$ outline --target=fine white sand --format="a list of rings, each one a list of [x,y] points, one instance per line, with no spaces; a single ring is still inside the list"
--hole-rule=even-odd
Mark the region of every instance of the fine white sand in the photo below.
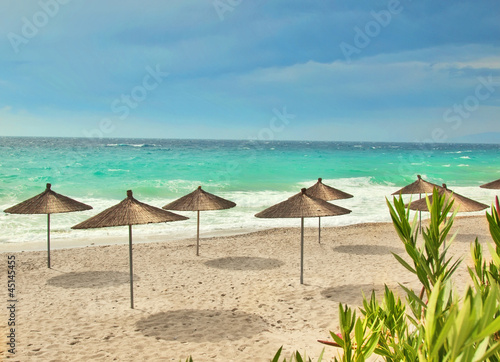
[[[419,290],[418,280],[396,261],[391,251],[405,257],[404,249],[391,223],[376,223],[322,229],[322,244],[318,243],[317,229],[305,228],[304,284],[300,285],[300,228],[275,229],[242,235],[205,238],[201,240],[200,256],[195,256],[195,239],[170,241],[168,234],[158,240],[138,238],[133,246],[135,309],[130,308],[128,249],[128,229],[123,227],[123,240],[107,240],[120,245],[100,245],[52,250],[52,270],[46,267],[46,251],[8,251],[1,254],[2,270],[6,273],[8,255],[16,255],[16,355],[1,350],[0,357],[23,361],[184,361],[190,354],[195,362],[212,361],[269,361],[281,346],[286,357],[296,350],[307,353],[314,361],[325,347],[325,361],[330,361],[339,350],[317,343],[318,339],[331,339],[329,331],[338,332],[338,303],[346,303],[354,307],[361,305],[363,291],[367,296],[373,289],[380,295],[385,284],[403,294],[397,283]],[[466,268],[470,263],[470,246],[477,235],[482,245],[491,240],[485,216],[456,218],[454,230],[460,232],[449,252],[465,259],[455,276],[457,289],[462,291],[470,280]],[[5,286],[1,295],[5,305],[8,298]],[[2,335],[1,348],[5,348],[6,330]],[[6,308],[2,307],[5,322],[0,325],[7,326]],[[96,241],[86,240],[88,246]]]

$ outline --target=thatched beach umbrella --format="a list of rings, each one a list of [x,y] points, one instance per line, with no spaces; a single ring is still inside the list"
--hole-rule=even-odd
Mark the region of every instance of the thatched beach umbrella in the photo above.
[[[133,270],[132,247],[132,225],[167,222],[185,220],[189,218],[175,214],[147,204],[141,202],[135,199],[131,190],[127,190],[127,198],[122,201],[118,204],[109,208],[94,216],[72,227],[72,229],[83,229],[98,228],[120,226],[129,226],[129,252],[130,282],[131,309],[134,309],[133,290]]]
[[[318,178],[317,183],[307,189],[306,190],[307,195],[327,201],[333,201],[335,200],[352,198],[354,196],[347,193],[329,186],[322,183],[322,178]],[[318,240],[320,243],[321,237],[321,217],[318,217],[319,222],[318,227]]]
[[[232,208],[237,205],[234,202],[227,200],[202,190],[200,185],[196,190],[162,207],[163,209],[181,211],[197,211],[197,242],[196,255],[199,256],[199,245],[200,215],[200,211],[219,210]]]
[[[414,182],[393,193],[392,195],[411,194],[419,194],[419,200],[422,199],[421,194],[432,194],[435,187],[440,190],[441,186],[429,182],[422,179],[421,175],[417,175],[417,180]],[[421,211],[419,211],[419,228],[421,233]]]
[[[444,185],[438,191],[440,195],[445,195],[446,204],[452,201],[454,201],[452,209],[450,211],[454,212],[454,211],[458,210],[458,212],[470,212],[479,211],[488,208],[488,206],[484,204],[471,199],[456,193],[452,191],[447,188],[446,184],[442,184]],[[429,211],[427,204],[426,199],[422,199],[410,203],[410,209],[414,210],[425,211]],[[432,194],[428,198],[432,205]]]
[[[480,186],[481,188],[492,189],[500,189],[500,179],[493,181],[482,185]]]
[[[333,216],[347,214],[351,212],[350,210],[331,204],[321,199],[315,198],[308,195],[304,187],[299,193],[291,197],[287,200],[270,207],[254,215],[259,218],[301,218],[301,266],[300,283],[303,284],[303,271],[304,237],[304,218],[315,217]]]
[[[393,193],[392,195],[407,194],[420,194],[427,193],[432,194],[434,188],[439,188],[440,190],[441,186],[429,182],[422,179],[421,175],[417,175],[417,180],[414,182],[408,185]]]
[[[57,193],[51,190],[51,183],[46,183],[46,190],[40,194],[7,209],[3,212],[15,214],[47,214],[47,232],[48,268],[51,268],[50,249],[50,215],[57,213],[64,213],[88,210],[92,209],[92,207],[65,196]]]

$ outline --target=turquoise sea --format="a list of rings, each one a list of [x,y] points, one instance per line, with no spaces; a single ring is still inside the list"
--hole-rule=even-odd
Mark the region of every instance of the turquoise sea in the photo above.
[[[126,197],[126,190],[131,189],[138,200],[160,207],[192,191],[200,185],[207,191],[236,202],[237,208],[221,211],[202,212],[201,233],[205,236],[226,232],[237,232],[282,226],[297,226],[299,221],[282,219],[266,220],[254,218],[254,214],[297,193],[303,187],[309,187],[321,176],[324,183],[354,195],[353,199],[339,200],[334,203],[352,210],[350,215],[322,218],[322,226],[389,221],[385,198],[398,189],[415,180],[418,173],[428,181],[440,184],[445,183],[454,191],[490,205],[497,193],[493,190],[480,189],[479,185],[500,178],[500,144],[451,144],[281,141],[133,139],[41,138],[0,137],[0,206],[3,210],[43,191],[46,183],[51,183],[54,191],[92,205],[94,209],[89,211],[54,215],[52,219],[52,238],[124,236],[122,228],[110,228],[99,230],[70,230],[71,226],[117,203]],[[42,215],[10,215],[3,212],[0,216],[1,242],[45,241],[47,219]],[[135,235],[165,234],[174,237],[194,237],[195,213],[178,212],[192,218],[186,221],[155,225],[136,226]],[[317,226],[317,220],[306,220],[306,226]]]

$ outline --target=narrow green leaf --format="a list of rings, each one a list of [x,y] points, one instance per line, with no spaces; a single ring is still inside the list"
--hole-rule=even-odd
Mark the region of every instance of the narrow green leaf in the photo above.
[[[485,338],[477,347],[474,352],[473,358],[472,359],[473,361],[477,361],[486,353],[489,343],[489,338]]]
[[[379,333],[373,333],[371,337],[368,341],[363,347],[363,353],[365,358],[366,358],[370,357],[373,353],[378,344],[380,337],[379,338]]]
[[[283,347],[282,345],[277,352],[274,357],[271,361],[272,362],[279,362],[279,358],[280,358]]]
[[[341,338],[336,334],[332,332],[330,332],[331,335],[334,340],[335,344],[336,342],[342,349],[344,346],[344,340]]]
[[[436,351],[435,354],[437,354],[439,350],[445,342],[448,337],[449,337],[449,333],[455,323],[455,322],[454,318],[448,318],[445,323],[435,341],[431,347],[432,349]]]
[[[398,262],[411,272],[415,274],[416,274],[416,270],[410,266],[407,262],[398,255],[394,253],[392,253],[394,256],[398,261]]]
[[[362,322],[359,318],[356,322],[355,327],[355,339],[358,346],[362,346],[364,341],[364,329],[362,323]]]
[[[322,361],[324,354],[325,350],[324,348],[318,358],[317,362],[322,362]]]
[[[477,335],[476,339],[481,339],[491,335],[500,331],[500,316],[496,318],[489,324]]]
[[[495,265],[500,266],[500,256],[496,251],[491,244],[492,243],[488,243],[487,245],[494,263]]]
[[[298,351],[295,353],[295,358],[297,362],[303,362],[303,361],[302,357]]]
[[[426,323],[426,328],[425,332],[426,343],[428,347],[433,346],[433,337],[435,333],[436,311],[437,306],[440,293],[441,284],[440,280],[438,280],[431,295],[427,305],[426,318],[425,317]]]
[[[490,357],[492,357],[497,354],[500,350],[500,341],[498,342],[497,342],[493,345],[489,347],[485,354],[478,358],[473,361],[475,362],[486,361],[488,360],[489,362]],[[500,356],[496,356],[496,360],[498,361],[498,357]]]

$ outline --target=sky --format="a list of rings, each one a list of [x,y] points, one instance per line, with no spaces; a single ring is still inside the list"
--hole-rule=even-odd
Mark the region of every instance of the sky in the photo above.
[[[476,140],[500,133],[500,2],[496,0],[435,1],[401,0],[145,0],[141,1],[117,0],[44,0],[34,1],[0,0],[0,136],[111,137],[352,141],[450,142],[474,135]]]

